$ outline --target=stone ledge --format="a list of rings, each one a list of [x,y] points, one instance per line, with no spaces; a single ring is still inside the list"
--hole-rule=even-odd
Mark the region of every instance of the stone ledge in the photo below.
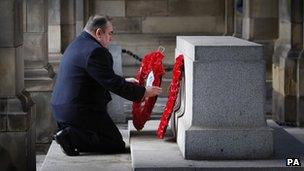
[[[280,170],[303,170],[303,167],[286,167],[285,157],[300,157],[302,162],[304,161],[304,135],[303,131],[293,130],[288,132],[271,120],[266,121],[270,127],[274,129],[274,147],[275,153],[273,158],[262,160],[199,160],[185,160],[182,156],[177,144],[174,141],[170,140],[170,136],[166,136],[164,140],[158,140],[154,134],[155,132],[155,124],[159,121],[149,122],[147,123],[146,127],[150,128],[148,132],[144,130],[135,134],[131,130],[130,144],[132,160],[132,166],[135,171],[166,170],[174,171],[179,170],[187,171],[188,170],[233,170],[271,170],[275,171]],[[302,136],[295,136],[295,133],[300,134],[301,132]],[[132,126],[129,122],[130,127]]]
[[[54,141],[53,141],[51,145],[44,161],[41,168],[41,171],[65,171],[69,170],[74,171],[84,171],[82,170],[91,171],[103,170],[110,171],[132,171],[131,162],[131,158],[130,153],[118,154],[105,154],[83,153],[79,156],[73,157],[66,156],[61,150],[60,146]],[[123,136],[123,138],[126,143],[126,148],[130,147],[129,146],[129,138],[128,131],[120,129]]]

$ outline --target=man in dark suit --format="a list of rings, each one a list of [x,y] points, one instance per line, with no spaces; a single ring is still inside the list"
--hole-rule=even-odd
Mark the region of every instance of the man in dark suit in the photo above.
[[[70,156],[75,156],[82,152],[118,153],[125,151],[125,144],[119,131],[108,114],[106,109],[107,103],[111,100],[110,91],[126,99],[133,101],[138,101],[146,97],[152,97],[160,94],[162,88],[153,86],[145,88],[136,84],[137,80],[133,78],[126,79],[115,74],[113,70],[113,59],[107,48],[112,39],[113,27],[109,18],[105,16],[96,15],[90,17],[82,33],[75,39],[70,44],[65,51],[61,59],[59,70],[51,101],[53,113],[58,125],[58,132],[54,135],[54,139],[62,148],[65,153]]]

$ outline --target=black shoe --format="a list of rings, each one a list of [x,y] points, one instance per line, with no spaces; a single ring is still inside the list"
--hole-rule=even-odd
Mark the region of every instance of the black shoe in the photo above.
[[[57,143],[61,146],[62,150],[66,155],[71,156],[77,156],[79,155],[79,151],[76,148],[72,147],[72,146],[68,138],[68,134],[67,130],[63,129],[65,130],[62,130],[56,133],[53,138],[54,138]]]

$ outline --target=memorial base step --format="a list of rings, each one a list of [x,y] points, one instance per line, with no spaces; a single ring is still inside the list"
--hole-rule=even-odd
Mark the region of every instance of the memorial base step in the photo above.
[[[274,129],[274,156],[268,159],[242,160],[185,160],[182,155],[178,147],[177,143],[172,140],[168,134],[164,140],[157,139],[155,135],[155,131],[158,125],[158,121],[151,121],[146,124],[144,130],[137,133],[129,121],[130,131],[130,144],[133,170],[138,171],[154,171],[158,170],[165,171],[189,171],[206,170],[210,171],[225,170],[248,170],[252,171],[269,170],[277,171],[284,170],[304,170],[303,164],[304,160],[304,129],[293,130],[289,128],[288,132],[271,120],[266,121],[270,127]],[[286,167],[286,157],[299,158],[302,163],[302,167]]]

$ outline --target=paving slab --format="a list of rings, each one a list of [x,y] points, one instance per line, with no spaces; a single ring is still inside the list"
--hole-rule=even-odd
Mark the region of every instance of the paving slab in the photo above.
[[[274,153],[273,157],[269,159],[241,160],[185,160],[182,155],[178,147],[177,143],[170,138],[171,135],[167,135],[164,140],[157,139],[155,135],[155,131],[157,128],[159,121],[153,121],[147,122],[144,129],[139,132],[134,129],[131,122],[129,122],[130,136],[130,144],[133,170],[138,171],[153,171],[157,170],[166,171],[179,171],[218,170],[271,170],[275,171],[286,170],[304,170],[303,164],[304,160],[304,128],[292,128],[284,129],[271,120],[267,120],[267,125],[274,129]],[[302,165],[302,167],[286,167],[286,157],[299,158]]]
[[[132,170],[131,163],[131,158],[130,153],[118,154],[99,154],[85,153],[81,153],[80,156],[72,157],[66,156],[61,150],[60,146],[54,140],[51,145],[44,161],[41,168],[41,171],[128,171]],[[127,130],[120,130],[126,143],[126,148],[129,148],[129,135]]]

